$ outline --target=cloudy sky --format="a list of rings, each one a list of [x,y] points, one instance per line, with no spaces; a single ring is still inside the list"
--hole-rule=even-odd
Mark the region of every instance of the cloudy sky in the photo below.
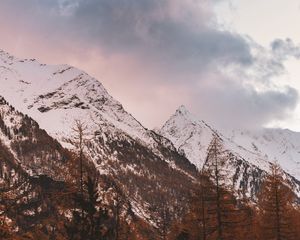
[[[271,0],[243,0],[0,0],[0,48],[20,57],[38,59],[42,62],[52,64],[67,63],[83,69],[100,80],[112,95],[122,103],[126,109],[149,128],[159,126],[182,104],[186,105],[195,115],[219,127],[235,127],[248,128],[264,126],[282,127],[300,131],[300,110],[299,103],[300,81],[300,28],[296,26],[300,21],[300,0]]]

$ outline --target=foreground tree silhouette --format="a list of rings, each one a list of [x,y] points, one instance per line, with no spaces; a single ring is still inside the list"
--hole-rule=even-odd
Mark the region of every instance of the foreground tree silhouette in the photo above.
[[[222,141],[216,134],[210,144],[205,165],[207,175],[211,181],[211,183],[208,187],[210,190],[202,193],[202,204],[205,203],[207,210],[207,219],[204,230],[205,230],[204,234],[201,239],[232,240],[236,239],[240,240],[238,237],[240,231],[244,228],[243,224],[244,218],[243,209],[239,206],[238,202],[234,196],[232,190],[228,188],[227,184],[229,180],[228,177],[228,173],[226,169],[226,162],[229,158],[227,152],[223,148]],[[205,220],[205,215],[202,216]]]
[[[207,227],[209,218],[208,211],[208,203],[212,194],[211,195],[212,184],[204,170],[202,170],[198,178],[200,183],[199,188],[194,190],[194,194],[191,195],[189,205],[189,211],[183,220],[183,223],[181,224],[181,228],[177,237],[179,239],[187,239],[208,240],[208,231]]]
[[[83,191],[83,195],[76,195],[74,201],[76,206],[72,214],[72,219],[70,223],[66,227],[69,240],[99,240],[110,239],[108,235],[109,231],[109,214],[107,209],[103,207],[99,197],[99,193],[97,184],[97,180],[90,177],[86,180],[88,181],[84,182]]]
[[[79,178],[79,182],[80,196],[76,196],[76,198],[83,199],[84,199],[84,175],[83,168],[84,162],[83,164],[84,158],[84,151],[86,136],[87,127],[83,122],[79,120],[75,120],[75,123],[73,128],[72,128],[74,135],[73,139],[69,139],[69,142],[76,147],[77,152],[76,157],[78,160],[79,165],[78,163],[79,169],[78,167],[79,172],[78,176]],[[74,220],[83,221],[76,224],[78,224],[78,228],[81,229],[80,233],[81,237],[79,238],[83,239],[85,238],[84,233],[83,224],[84,226],[84,211],[83,206],[79,204],[78,207],[82,208],[81,209],[81,216],[76,217],[76,213],[74,216]]]
[[[292,219],[294,209],[293,205],[295,198],[292,188],[288,180],[284,179],[283,170],[276,164],[271,166],[271,174],[267,176],[263,184],[261,191],[259,195],[259,211],[260,217],[259,221],[260,231],[260,239],[264,239],[285,240],[293,240],[299,239],[299,236],[296,236],[295,228],[294,224],[296,223]]]
[[[78,154],[79,165],[80,181],[80,190],[82,195],[83,193],[84,182],[83,169],[84,150],[84,148],[86,139],[86,135],[87,127],[84,123],[79,120],[75,120],[75,125],[72,130],[73,130],[75,136],[73,140],[70,140],[73,145],[77,148]]]

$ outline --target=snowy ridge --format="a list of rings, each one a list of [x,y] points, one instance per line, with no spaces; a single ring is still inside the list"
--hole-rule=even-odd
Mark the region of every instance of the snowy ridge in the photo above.
[[[284,170],[290,174],[300,180],[300,133],[291,131],[286,129],[262,129],[260,130],[245,131],[237,130],[233,131],[227,134],[232,141],[237,142],[246,148],[252,151],[263,158],[271,162],[276,162],[280,164]]]
[[[93,78],[84,72],[67,65],[47,65],[38,63],[36,60],[20,60],[2,51],[0,53],[0,83],[3,87],[0,90],[0,95],[4,96],[6,100],[12,103],[20,111],[27,114],[39,122],[40,126],[48,131],[52,136],[61,140],[63,136],[65,137],[71,135],[74,124],[74,120],[79,119],[87,124],[92,133],[99,128],[99,126],[122,130],[134,138],[142,141],[151,146],[155,143],[145,128],[130,114],[125,111],[120,103],[111,97],[99,81]]]
[[[166,199],[176,199],[180,202],[186,203],[190,191],[190,187],[196,184],[194,180],[197,174],[197,169],[183,156],[177,152],[171,141],[143,127],[132,115],[125,111],[121,104],[111,96],[108,93],[100,82],[83,71],[67,65],[49,65],[41,64],[35,60],[26,60],[18,59],[2,51],[0,55],[0,87],[0,94],[19,111],[35,120],[53,139],[57,139],[62,146],[68,149],[74,149],[69,140],[74,138],[75,119],[82,121],[88,128],[85,144],[85,155],[89,163],[93,163],[95,168],[101,175],[106,175],[122,186],[123,193],[132,204],[133,210],[137,215],[142,214],[144,219],[155,227],[160,221],[160,200],[155,197],[161,195]],[[41,167],[43,158],[30,158],[39,163],[33,163],[31,167]],[[184,211],[186,204],[182,204],[177,211]],[[44,173],[50,170],[41,168]],[[57,164],[60,168],[59,158]],[[47,157],[48,163],[52,162]]]
[[[159,133],[172,141],[174,145],[180,152],[185,154],[189,160],[199,168],[203,166],[206,156],[207,152],[207,148],[213,136],[214,132],[205,122],[197,120],[186,108],[185,106],[180,106],[176,111],[174,115],[167,121],[159,132]]]
[[[159,132],[161,134],[172,141],[174,145],[179,151],[184,153],[190,161],[194,164],[200,169],[202,168],[206,158],[208,145],[209,145],[214,135],[216,134],[221,137],[225,148],[255,165],[259,165],[263,170],[268,170],[268,164],[265,159],[256,152],[247,150],[247,148],[237,144],[231,139],[226,138],[222,133],[214,129],[204,121],[198,120],[187,110],[185,106],[180,106],[172,117],[167,121]]]
[[[83,71],[67,65],[51,65],[41,64],[35,60],[18,59],[2,51],[0,54],[0,85],[6,87],[0,88],[0,94],[18,110],[23,113],[26,114],[38,122],[41,128],[46,130],[49,135],[58,140],[64,147],[71,148],[68,140],[74,136],[74,131],[75,121],[79,120],[85,124],[88,128],[88,134],[91,141],[98,145],[94,140],[99,138],[99,134],[105,139],[107,135],[116,139],[132,139],[138,141],[144,146],[151,149],[156,155],[169,163],[172,168],[176,168],[175,164],[169,159],[164,157],[157,147],[162,145],[172,151],[176,151],[169,140],[159,137],[152,131],[146,129],[129,113],[125,111],[122,105],[109,94],[100,82]],[[93,161],[97,162],[99,157],[89,152],[87,154],[93,156]],[[98,149],[104,146],[95,146],[97,150],[105,155],[104,149]],[[112,154],[108,157],[114,158]]]
[[[299,139],[300,141],[300,133],[293,132],[288,130],[274,129],[265,129],[254,131],[230,131],[226,136],[220,131],[213,128],[203,121],[199,120],[188,111],[185,106],[180,106],[173,116],[164,124],[159,133],[172,141],[177,150],[182,153],[194,164],[200,169],[204,167],[208,147],[215,134],[219,136],[225,149],[228,153],[229,158],[227,169],[230,173],[230,178],[234,180],[228,185],[234,185],[235,190],[240,191],[247,187],[247,192],[255,193],[254,187],[258,186],[261,179],[264,174],[269,171],[270,164],[277,162],[282,166],[283,170],[287,173],[287,177],[293,181],[298,193],[300,192],[297,180],[295,179],[300,179],[300,148]]]
[[[57,174],[56,168],[62,170],[65,168],[64,164],[65,152],[63,148],[43,130],[39,128],[39,125],[32,119],[20,112],[15,110],[15,108],[8,103],[4,98],[0,96],[0,147],[5,148],[5,151],[10,152],[6,156],[10,155],[9,159],[4,159],[2,164],[7,164],[9,160],[11,165],[17,166],[17,169],[21,170],[29,176],[42,175],[47,175],[53,177],[53,179],[62,179],[64,175]]]

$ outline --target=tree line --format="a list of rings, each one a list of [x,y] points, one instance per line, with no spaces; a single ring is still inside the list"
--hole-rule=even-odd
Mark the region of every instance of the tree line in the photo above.
[[[65,162],[66,166],[62,168],[60,174],[65,176],[64,181],[55,180],[47,175],[29,176],[25,174],[13,180],[0,178],[0,239],[12,240],[101,240],[136,239],[135,226],[133,222],[134,215],[130,204],[122,194],[121,187],[108,176],[101,176],[98,172],[85,156],[83,151],[85,143],[85,126],[81,123],[76,121],[73,143],[77,150],[69,154],[68,161]],[[5,160],[2,159],[3,155],[0,147],[0,162]]]
[[[224,151],[221,140],[216,135],[211,143],[209,148],[206,162],[207,166],[202,172],[199,178],[199,189],[196,190],[191,198],[189,212],[178,222],[174,224],[169,235],[169,239],[180,240],[295,240],[300,239],[300,218],[299,199],[295,194],[292,186],[279,165],[275,164],[270,164],[270,172],[265,178],[256,199],[252,202],[245,196],[240,198],[236,197],[234,192],[228,185],[228,172],[225,167],[227,156]]]
[[[246,194],[241,197],[237,197],[233,189],[228,186],[228,171],[226,167],[227,155],[218,136],[214,137],[209,147],[205,167],[199,173],[196,180],[197,184],[190,191],[190,197],[187,203],[189,210],[183,215],[174,217],[168,203],[161,197],[162,208],[157,227],[158,234],[154,236],[147,223],[135,215],[130,202],[122,190],[122,186],[108,176],[102,176],[96,171],[90,171],[93,167],[84,156],[85,138],[85,127],[79,120],[74,128],[75,138],[71,141],[77,150],[70,158],[65,169],[65,181],[56,181],[47,176],[26,177],[13,182],[0,181],[0,239],[15,240],[35,239],[42,240],[135,240],[150,239],[177,240],[295,240],[300,239],[300,213],[298,199],[294,193],[293,188],[280,167],[275,164],[270,165],[270,172],[265,178],[256,199],[250,201]]]

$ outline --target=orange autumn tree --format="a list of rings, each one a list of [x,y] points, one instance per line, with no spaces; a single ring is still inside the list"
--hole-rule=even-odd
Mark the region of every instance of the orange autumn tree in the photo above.
[[[11,227],[7,221],[9,221],[8,220],[5,215],[5,206],[1,204],[0,207],[0,239],[10,239],[11,235],[12,235],[12,231]],[[2,193],[0,191],[0,201],[3,202],[4,197]]]
[[[249,232],[247,229],[249,224],[244,220],[249,218],[248,208],[242,205],[235,197],[232,188],[228,186],[229,178],[229,173],[226,167],[230,157],[223,146],[222,141],[218,135],[215,135],[210,144],[205,165],[206,171],[212,183],[208,191],[205,191],[206,196],[204,196],[206,208],[207,208],[206,224],[205,229],[206,235],[202,235],[200,239],[211,240],[240,240],[242,235],[244,239],[248,239],[247,232]]]
[[[3,182],[1,183],[0,184],[0,239],[13,240],[17,239],[15,236],[13,229],[13,226],[14,224],[11,219],[7,217],[7,213],[9,208],[9,203],[8,203],[11,197],[9,192],[8,190],[9,188],[7,184]]]
[[[259,196],[258,200],[259,214],[259,233],[260,239],[285,240],[293,240],[299,239],[295,231],[293,217],[294,208],[293,205],[295,198],[292,188],[288,180],[284,176],[283,170],[281,169],[279,165],[276,164],[271,166],[271,173],[266,178],[262,186]]]
[[[197,189],[193,189],[189,198],[188,207],[189,208],[187,212],[180,221],[175,221],[171,227],[171,230],[168,239],[173,240],[182,240],[186,239],[191,240],[207,240],[208,234],[207,229],[208,216],[206,202],[208,201],[207,197],[210,190],[211,184],[209,180],[206,176],[200,174],[199,179],[200,184]]]

